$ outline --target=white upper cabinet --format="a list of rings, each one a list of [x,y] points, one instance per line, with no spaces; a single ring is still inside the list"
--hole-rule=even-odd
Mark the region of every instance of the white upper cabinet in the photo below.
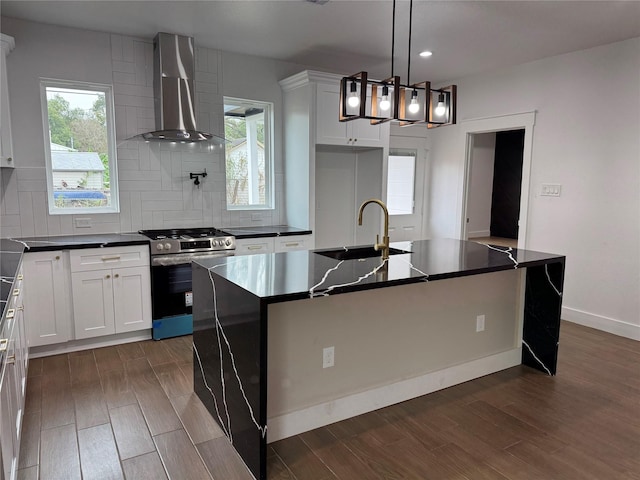
[[[0,42],[2,50],[2,55],[0,55],[0,167],[4,167],[13,168],[15,165],[12,142],[8,86],[6,64],[6,58],[10,51],[15,47],[14,38],[0,33]]]
[[[371,125],[370,120],[360,119],[343,122],[339,122],[339,100],[340,94],[339,79],[335,79],[335,83],[317,83],[316,110],[316,144],[373,147],[382,147],[388,145],[389,131],[389,124]]]

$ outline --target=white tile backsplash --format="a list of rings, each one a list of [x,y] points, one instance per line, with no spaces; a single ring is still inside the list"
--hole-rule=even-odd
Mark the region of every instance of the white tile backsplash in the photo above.
[[[113,76],[120,204],[120,213],[83,215],[91,218],[91,227],[78,229],[73,222],[74,215],[48,215],[44,151],[41,158],[26,159],[14,170],[3,170],[1,175],[0,220],[0,236],[62,235],[136,231],[140,229],[207,226],[216,227],[281,223],[283,179],[281,174],[276,175],[276,211],[226,211],[226,202],[224,168],[224,147],[207,144],[186,144],[150,143],[128,138],[155,129],[155,115],[153,95],[153,46],[152,41],[111,34],[111,52]],[[197,115],[199,129],[223,136],[222,57],[217,50],[198,47],[196,51],[196,75],[195,82]],[[206,169],[208,175],[198,189],[189,178],[189,172],[200,173]],[[69,78],[73,78],[73,72],[69,72]]]

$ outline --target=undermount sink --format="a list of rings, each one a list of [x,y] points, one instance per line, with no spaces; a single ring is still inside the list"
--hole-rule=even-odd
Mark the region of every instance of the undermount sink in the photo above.
[[[382,250],[374,250],[373,246],[367,246],[363,247],[345,248],[317,251],[313,253],[339,260],[345,260],[369,258],[382,256]],[[391,255],[412,253],[411,252],[393,248],[389,248],[389,254]]]

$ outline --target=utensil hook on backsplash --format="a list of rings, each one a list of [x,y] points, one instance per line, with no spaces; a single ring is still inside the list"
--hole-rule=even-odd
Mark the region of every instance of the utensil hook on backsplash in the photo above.
[[[200,182],[201,184],[199,177],[200,177],[204,178],[208,176],[205,168],[204,171],[200,173],[194,173],[190,172],[190,179],[194,180],[193,184],[199,188],[200,188]]]

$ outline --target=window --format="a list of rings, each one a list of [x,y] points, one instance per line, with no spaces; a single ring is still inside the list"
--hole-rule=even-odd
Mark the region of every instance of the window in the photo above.
[[[41,96],[44,124],[49,214],[105,213],[119,212],[118,205],[113,97],[111,86],[48,79],[41,81]]]
[[[224,97],[224,106],[225,138],[227,141],[225,148],[226,183],[227,209],[267,209],[273,207],[273,161],[272,104],[269,103]]]
[[[393,151],[389,154],[388,165],[387,196],[387,202],[388,210],[390,215],[408,215],[413,214],[414,208],[415,173],[416,161],[416,151]]]

